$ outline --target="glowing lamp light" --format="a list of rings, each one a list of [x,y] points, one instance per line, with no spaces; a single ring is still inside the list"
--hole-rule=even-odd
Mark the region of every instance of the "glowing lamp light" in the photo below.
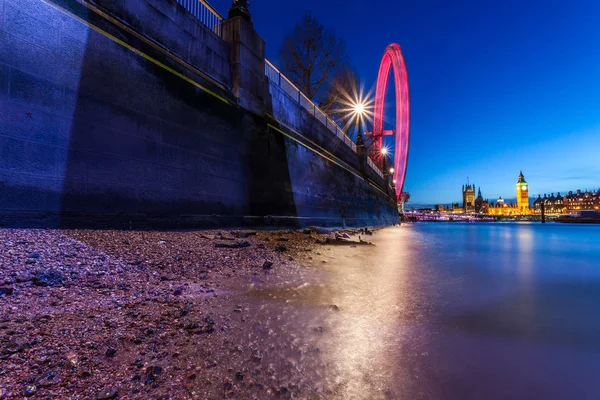
[[[395,170],[393,169],[395,168],[390,168],[389,171],[392,175],[393,174]]]
[[[388,149],[386,147],[382,147],[384,148],[381,148],[381,154],[385,156],[388,153]]]
[[[396,184],[397,182],[396,178],[395,180],[394,178],[393,183]]]
[[[361,102],[354,104],[354,113],[360,115],[362,115],[365,111],[365,104]]]

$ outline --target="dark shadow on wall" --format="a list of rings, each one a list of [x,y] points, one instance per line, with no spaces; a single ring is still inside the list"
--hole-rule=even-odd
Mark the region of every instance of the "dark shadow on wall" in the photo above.
[[[268,215],[296,216],[283,137],[269,135],[264,119],[252,116],[234,104],[229,95],[229,104],[95,31],[90,31],[82,58],[78,89],[67,91],[74,104],[73,121],[66,155],[60,210],[60,227],[71,227],[139,229],[239,226],[254,224],[269,225]],[[210,83],[178,66],[174,60],[155,51],[130,35],[117,29],[104,19],[90,12],[88,16],[89,22],[141,50],[149,56],[207,87]]]
[[[250,225],[257,224],[267,226],[290,227],[300,227],[290,175],[290,168],[285,141],[282,135],[274,133],[269,127],[265,119],[246,114],[243,119],[243,130],[248,139],[248,149],[246,163],[250,172],[247,182],[247,190],[249,202],[246,223]],[[270,109],[267,113],[273,113]]]

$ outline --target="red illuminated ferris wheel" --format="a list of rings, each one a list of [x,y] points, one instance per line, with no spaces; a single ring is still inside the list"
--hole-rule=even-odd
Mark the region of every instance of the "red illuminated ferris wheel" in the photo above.
[[[384,160],[388,153],[383,144],[383,135],[396,134],[393,167],[393,180],[399,201],[402,193],[407,167],[410,132],[410,106],[408,76],[405,61],[400,46],[394,43],[388,46],[384,53],[379,71],[376,89],[373,118],[373,129],[371,133],[374,145],[374,153],[381,158],[381,165],[385,164]],[[383,129],[385,105],[385,99],[389,77],[390,67],[394,73],[396,104],[396,132]]]

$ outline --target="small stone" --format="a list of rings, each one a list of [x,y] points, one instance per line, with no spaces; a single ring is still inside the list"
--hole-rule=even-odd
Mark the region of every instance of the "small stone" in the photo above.
[[[178,296],[182,295],[183,291],[184,288],[182,287],[178,287],[174,290],[173,294],[176,296]]]
[[[283,237],[281,237],[276,240],[280,241],[285,242],[289,241],[289,238]]]
[[[275,247],[275,251],[279,252],[283,252],[287,251],[287,247],[284,245],[279,245]]]
[[[6,355],[7,354],[12,354],[17,353],[22,351],[22,346],[17,343],[18,342],[12,341],[10,341],[0,345],[0,354]]]
[[[106,356],[107,357],[112,358],[116,354],[117,350],[113,348],[108,348],[105,354]]]
[[[268,270],[272,269],[273,263],[273,262],[269,260],[265,260],[262,267],[263,269]]]
[[[73,353],[68,353],[66,356],[68,363],[68,365],[72,368],[76,368],[79,364],[79,359],[77,354]]]
[[[146,373],[149,374],[156,375],[160,375],[162,372],[162,367],[158,366],[149,366],[148,368],[147,366]]]
[[[215,248],[242,248],[251,246],[251,242],[244,240],[238,240],[226,241],[223,240],[215,242]]]
[[[64,283],[65,279],[64,275],[61,272],[53,270],[40,270],[35,272],[34,276],[32,281],[35,286],[48,287],[53,287],[62,285]]]
[[[312,229],[310,228],[306,228],[301,232],[304,234],[310,234],[312,233]]]
[[[118,389],[114,388],[108,388],[99,392],[96,396],[96,400],[107,400],[116,398],[118,395]]]
[[[256,362],[260,362],[262,359],[262,355],[260,351],[256,350],[254,350],[251,355],[251,359]]]
[[[37,390],[37,386],[33,384],[30,384],[25,386],[23,394],[27,397],[30,397],[36,394]]]
[[[235,376],[236,380],[241,381],[244,379],[244,374],[242,372],[238,371],[239,372],[236,372]]]
[[[12,287],[0,287],[0,296],[8,295],[12,295],[14,292],[14,288]]]
[[[37,384],[41,387],[49,387],[56,384],[60,383],[61,381],[60,377],[56,374],[52,372],[50,372],[40,377],[42,378],[38,379]]]
[[[28,254],[28,258],[35,259],[36,259],[40,258],[40,254],[35,252]]]
[[[328,308],[333,311],[339,311],[339,307],[336,305],[329,305],[329,307]]]
[[[248,237],[257,235],[257,231],[243,230],[242,231],[238,231],[232,232],[233,234],[239,238],[248,238]]]
[[[237,308],[233,310],[233,312],[240,313],[242,312],[242,309],[238,308]]]

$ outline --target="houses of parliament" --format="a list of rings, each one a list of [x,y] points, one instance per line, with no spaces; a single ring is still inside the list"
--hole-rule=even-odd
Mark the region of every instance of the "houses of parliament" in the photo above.
[[[560,193],[542,196],[538,195],[530,207],[529,192],[529,186],[521,170],[517,180],[515,188],[516,192],[516,203],[509,204],[500,196],[494,203],[482,197],[481,187],[477,188],[473,182],[462,186],[462,207],[457,203],[452,204],[451,208],[447,209],[442,205],[435,206],[437,211],[444,211],[456,214],[464,213],[471,214],[484,214],[498,216],[539,215],[543,206],[547,215],[556,215],[577,210],[600,210],[600,190],[586,191],[578,190],[562,196]]]
[[[521,171],[516,184],[516,196],[517,202],[514,204],[509,204],[500,196],[496,202],[491,202],[487,199],[483,198],[480,186],[478,189],[474,183],[468,183],[462,186],[462,207],[457,203],[452,204],[451,213],[470,213],[497,215],[526,215],[531,213],[529,205],[529,187]],[[442,211],[443,206],[436,206],[438,211]]]

